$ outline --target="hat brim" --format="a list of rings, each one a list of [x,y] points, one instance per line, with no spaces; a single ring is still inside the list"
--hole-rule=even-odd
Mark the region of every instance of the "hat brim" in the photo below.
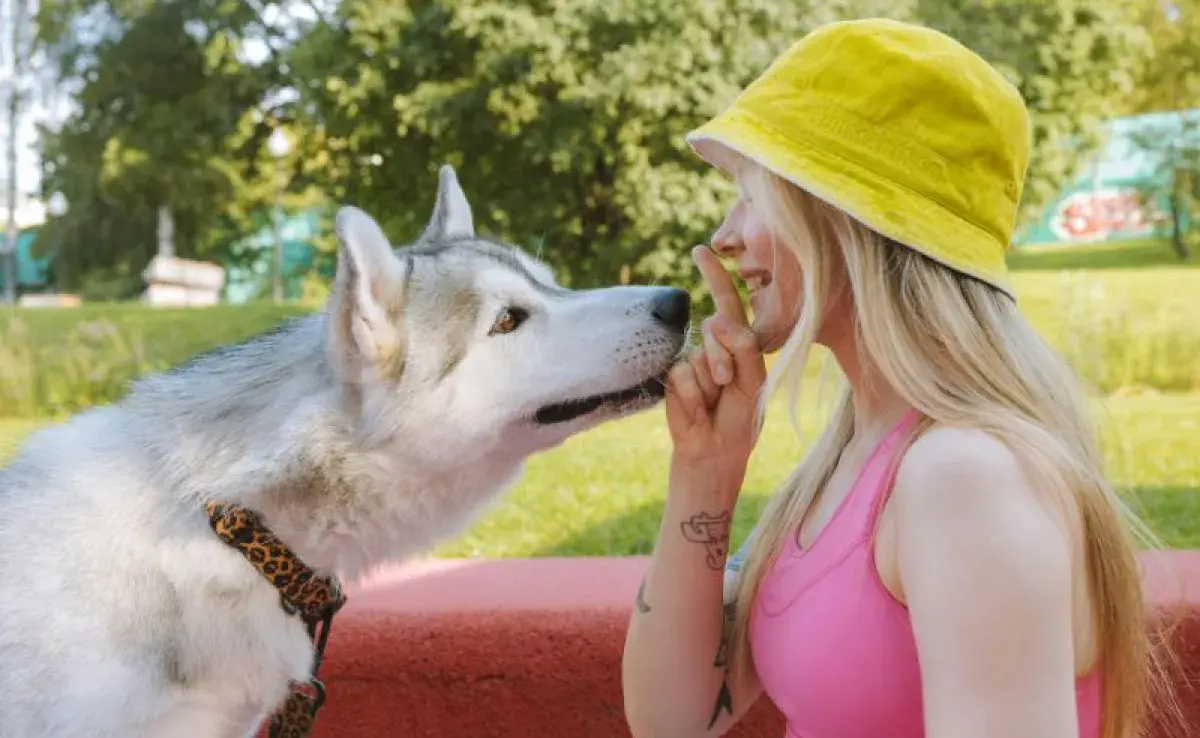
[[[1009,244],[998,243],[996,236],[899,183],[804,140],[802,133],[782,134],[744,110],[733,107],[686,136],[686,142],[700,158],[734,176],[739,158],[743,156],[842,211],[870,228],[954,270],[994,286],[1016,300],[1003,253]],[[981,264],[980,254],[994,255]]]

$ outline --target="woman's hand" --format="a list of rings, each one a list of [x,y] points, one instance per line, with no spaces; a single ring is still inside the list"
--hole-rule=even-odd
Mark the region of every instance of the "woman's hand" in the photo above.
[[[665,402],[668,425],[674,446],[673,465],[711,476],[714,481],[734,484],[731,494],[736,494],[758,435],[757,412],[758,396],[766,377],[764,359],[732,280],[711,249],[698,245],[691,254],[715,299],[716,313],[702,323],[704,346],[671,370]]]
[[[674,447],[666,503],[650,564],[640,588],[626,643],[622,675],[627,721],[636,736],[715,736],[725,734],[762,694],[762,686],[753,676],[726,682],[724,625],[731,610],[723,607],[723,590],[731,523],[750,453],[757,438],[757,395],[765,379],[765,367],[756,336],[751,331],[734,285],[712,251],[698,246],[692,255],[714,296],[718,311],[703,324],[704,347],[673,369],[667,383],[666,414]]]

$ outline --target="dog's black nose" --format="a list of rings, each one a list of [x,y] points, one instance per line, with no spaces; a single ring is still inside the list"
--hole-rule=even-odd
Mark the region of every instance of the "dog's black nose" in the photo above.
[[[668,288],[661,291],[653,300],[651,311],[653,316],[668,327],[682,331],[688,324],[690,317],[690,296],[686,291],[676,288]]]

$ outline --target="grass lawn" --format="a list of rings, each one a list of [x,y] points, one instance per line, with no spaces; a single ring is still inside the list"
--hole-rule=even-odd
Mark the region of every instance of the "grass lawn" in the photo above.
[[[656,534],[664,499],[666,458],[671,445],[660,409],[594,430],[532,460],[517,487],[463,535],[442,545],[435,553],[440,556],[485,556],[489,557],[635,554],[649,552]],[[1200,394],[1146,395],[1108,398],[1097,405],[1097,422],[1101,425],[1113,480],[1128,492],[1129,499],[1169,546],[1200,547],[1200,456],[1195,450],[1200,431]],[[771,491],[804,449],[788,425],[787,415],[778,408],[771,418],[750,469],[734,529],[734,539],[740,542]],[[39,422],[0,420],[0,461]],[[807,435],[816,431],[816,413],[806,411],[802,431]]]
[[[102,322],[110,323],[118,329],[125,340],[138,346],[148,364],[165,368],[173,366],[215,346],[236,342],[269,329],[286,317],[307,312],[305,308],[290,305],[278,306],[268,303],[245,305],[224,304],[205,308],[150,308],[132,301],[128,303],[87,303],[75,308],[56,309],[44,308],[17,309],[0,307],[0,337],[13,330],[23,330],[43,348],[63,350],[67,348],[78,328]]]
[[[1010,268],[1014,271],[1050,271],[1082,269],[1093,270],[1156,268],[1200,268],[1200,257],[1194,254],[1188,262],[1180,261],[1166,240],[1134,241],[1133,242],[1067,246],[1059,245],[1033,245],[1014,248],[1009,252],[1007,259]]]
[[[1195,295],[1200,293],[1200,270],[1178,262],[1164,243],[1145,243],[1119,246],[1024,248],[1013,252],[1014,286],[1021,308],[1035,328],[1068,359],[1087,383],[1105,393],[1127,388],[1151,387],[1164,392],[1200,392],[1200,321],[1195,320]],[[63,417],[83,408],[120,398],[131,379],[176,365],[215,346],[231,344],[271,328],[284,317],[308,311],[304,306],[226,305],[202,309],[153,309],[136,304],[90,304],[71,309],[0,309],[0,417]]]
[[[0,417],[65,416],[80,409],[116,399],[124,393],[129,380],[150,372],[168,369],[214,347],[231,344],[270,329],[286,317],[306,312],[299,306],[275,306],[271,304],[223,305],[200,309],[154,309],[136,303],[100,304],[64,309],[0,307]]]
[[[1018,299],[1031,322],[1091,384],[1116,393],[1097,406],[1112,478],[1169,546],[1200,548],[1200,327],[1194,303],[1200,288],[1200,256],[1181,264],[1164,242],[1138,244],[1021,248],[1009,254]],[[129,377],[175,364],[216,345],[231,343],[271,327],[284,316],[304,312],[302,307],[223,306],[199,310],[154,310],[135,305],[86,305],[73,310],[0,310],[0,463],[25,435],[48,420],[23,420],[23,416],[63,414],[120,396]],[[592,431],[532,460],[517,487],[466,533],[436,550],[442,556],[519,556],[648,553],[654,539],[662,507],[669,440],[660,409]],[[804,450],[780,410],[772,417],[751,467],[733,534],[740,541],[774,488]],[[804,432],[808,438],[816,431],[816,413],[806,411]],[[117,326],[115,334],[97,330],[100,324]]]

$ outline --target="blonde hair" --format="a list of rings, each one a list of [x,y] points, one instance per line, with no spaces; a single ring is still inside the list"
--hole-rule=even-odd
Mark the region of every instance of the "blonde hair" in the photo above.
[[[1169,700],[1163,649],[1149,635],[1134,536],[1154,540],[1106,480],[1085,396],[1073,372],[1027,323],[1011,298],[992,286],[962,274],[874,232],[845,213],[748,161],[738,180],[750,202],[782,245],[803,265],[802,295],[797,323],[771,369],[761,400],[760,414],[781,386],[788,385],[793,421],[803,373],[824,314],[839,283],[849,289],[860,361],[924,416],[907,441],[935,422],[984,430],[1006,444],[1043,488],[1071,490],[1081,527],[1087,589],[1091,599],[1098,666],[1104,670],[1103,738],[1126,738],[1139,734],[1152,693]],[[731,669],[736,676],[751,667],[748,624],[754,598],[786,535],[794,534],[813,500],[829,479],[855,428],[848,387],[841,393],[828,425],[767,505],[756,526],[734,594],[739,603],[731,637]]]

